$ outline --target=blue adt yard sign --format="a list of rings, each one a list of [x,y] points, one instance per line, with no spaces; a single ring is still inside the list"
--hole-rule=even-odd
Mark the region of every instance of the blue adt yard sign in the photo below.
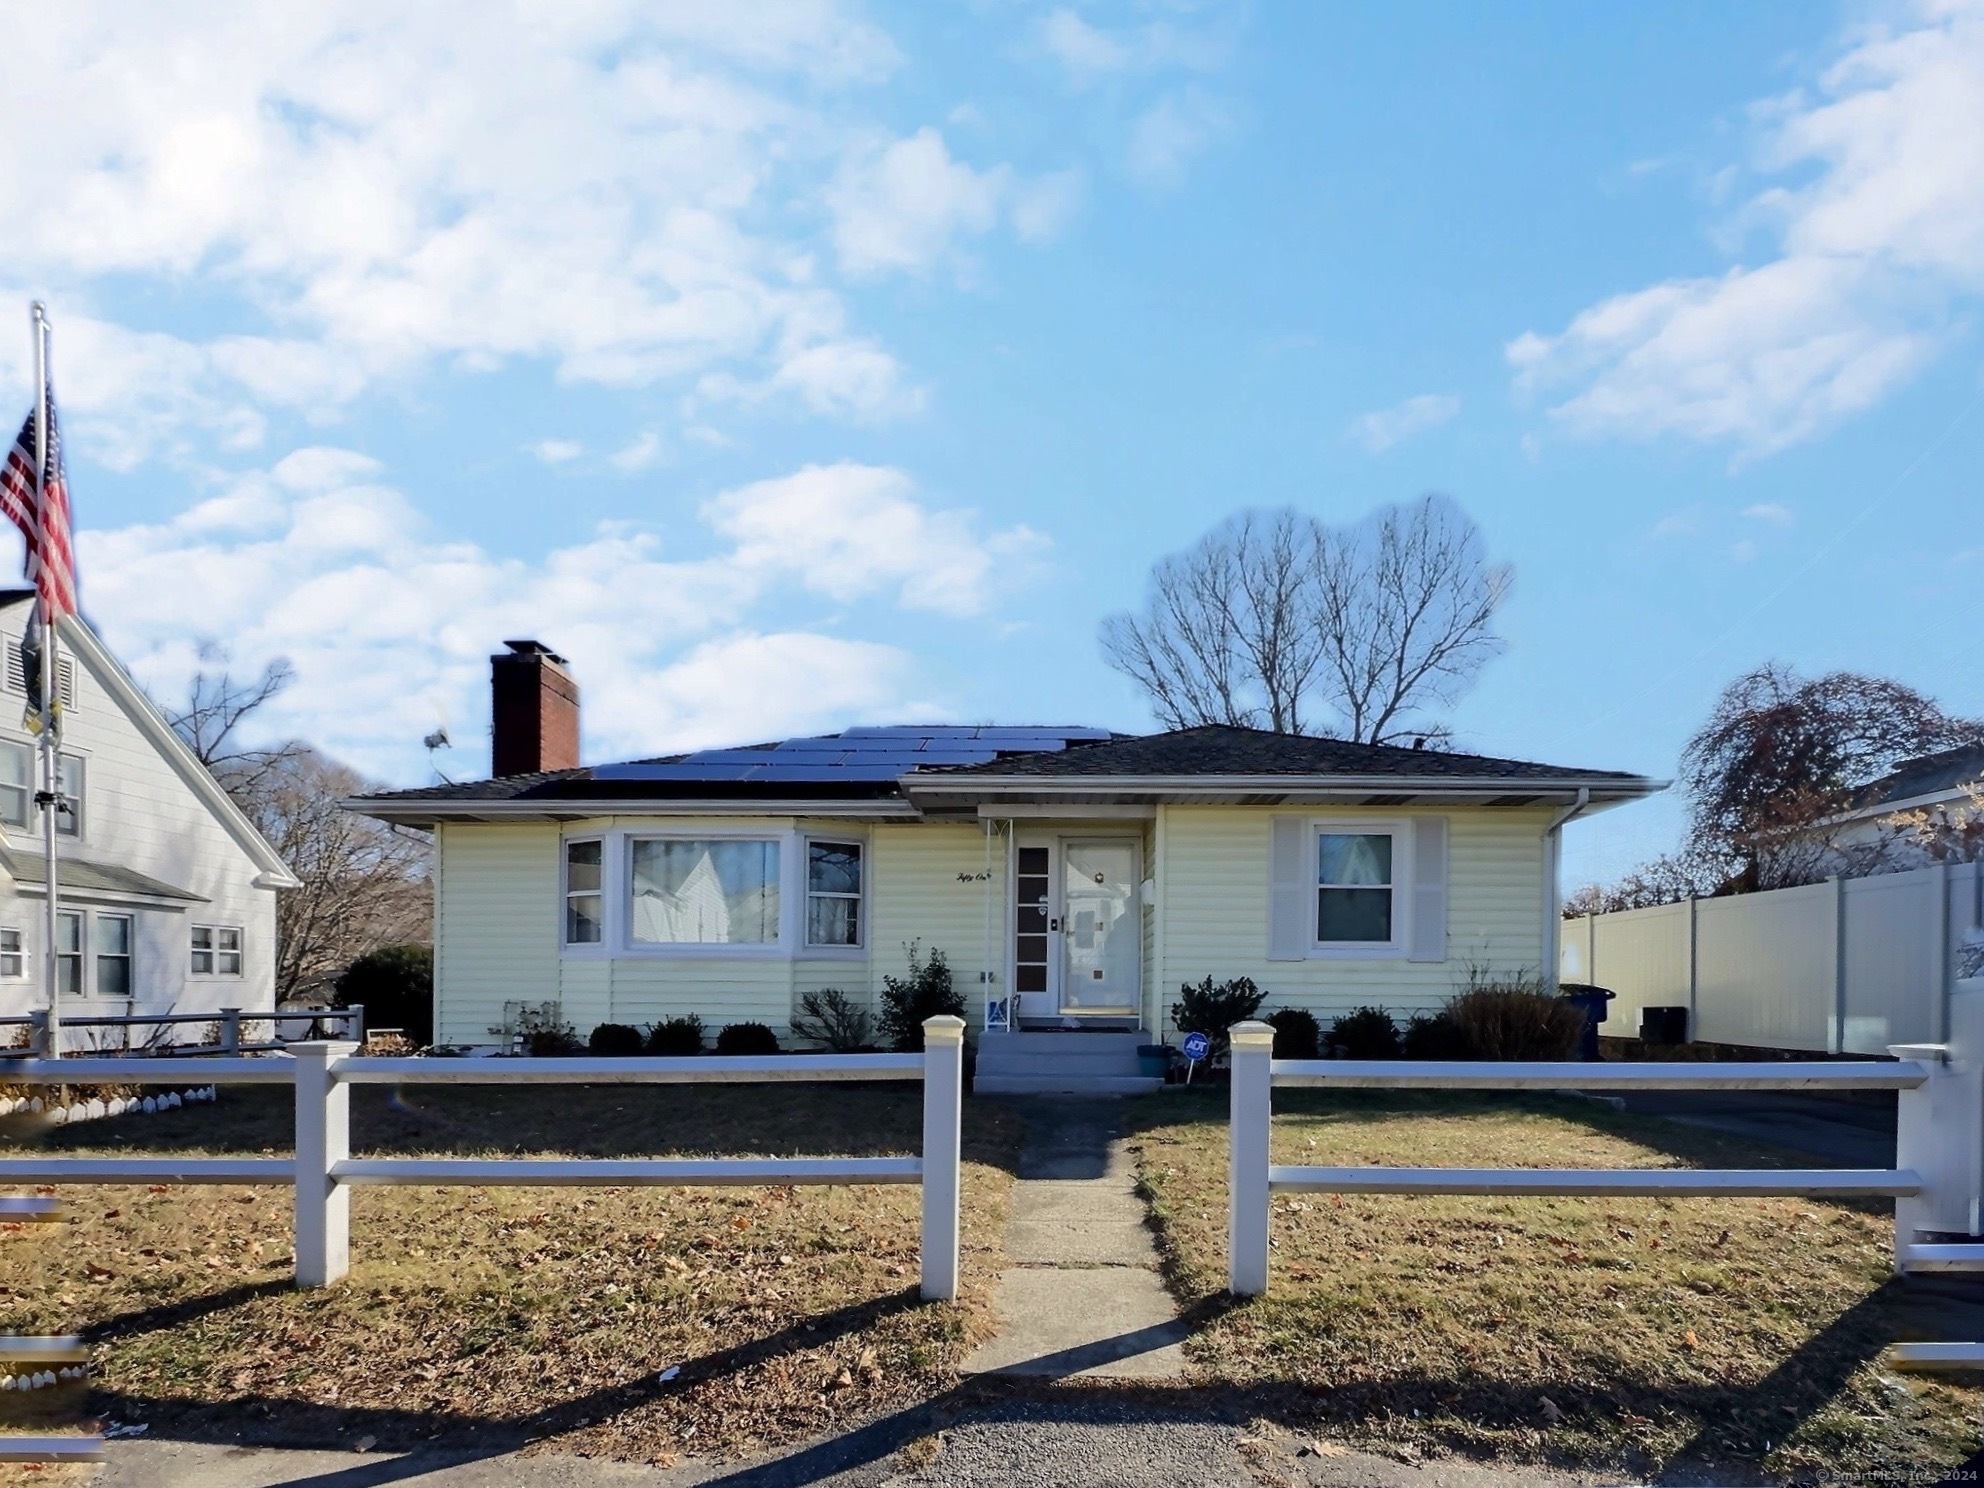
[[[1192,1032],[1187,1035],[1183,1042],[1183,1052],[1187,1060],[1195,1063],[1205,1061],[1210,1049],[1210,1040],[1208,1035],[1202,1032]]]

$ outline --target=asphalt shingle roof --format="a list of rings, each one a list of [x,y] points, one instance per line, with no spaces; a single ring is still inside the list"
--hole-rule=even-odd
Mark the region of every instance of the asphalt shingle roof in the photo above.
[[[987,765],[958,767],[949,774],[1052,777],[1193,776],[1361,776],[1384,775],[1405,778],[1501,778],[1532,781],[1614,779],[1624,782],[1640,779],[1629,772],[1585,769],[1441,750],[1369,744],[1221,725],[1206,725],[1169,732],[1073,746],[1057,754],[1012,756]]]
[[[1862,787],[1854,793],[1854,805],[1862,807],[1907,800],[1954,790],[1960,785],[1984,778],[1984,745],[1967,745],[1904,761],[1888,774]]]
[[[1376,745],[1234,727],[1211,725],[1144,736],[1096,733],[1093,739],[1069,739],[1062,748],[1009,752],[983,763],[920,767],[910,772],[916,780],[965,782],[978,777],[1025,778],[1287,776],[1291,777],[1386,776],[1408,779],[1499,779],[1540,784],[1566,780],[1638,783],[1642,778],[1627,772],[1584,769],[1441,750]],[[385,792],[361,799],[381,804],[694,799],[872,799],[898,796],[895,779],[840,778],[831,764],[798,778],[742,779],[713,765],[710,779],[684,778],[697,755],[671,755],[648,760]],[[668,770],[644,778],[640,766],[668,766]],[[712,757],[734,752],[702,751]]]

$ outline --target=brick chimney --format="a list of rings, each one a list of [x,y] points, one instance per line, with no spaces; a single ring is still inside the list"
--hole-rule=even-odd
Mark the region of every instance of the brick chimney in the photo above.
[[[497,777],[573,768],[580,764],[580,706],[578,685],[565,668],[565,659],[536,640],[508,640],[508,652],[491,656],[492,700],[492,775]]]

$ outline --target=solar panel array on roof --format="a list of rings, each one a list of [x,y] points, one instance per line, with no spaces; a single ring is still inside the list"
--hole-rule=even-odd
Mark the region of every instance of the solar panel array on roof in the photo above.
[[[1070,743],[1108,740],[1113,735],[1106,729],[961,725],[909,725],[854,728],[837,734],[796,738],[762,746],[707,749],[664,761],[637,761],[593,768],[594,779],[726,783],[885,782],[919,768],[987,763],[1004,754],[1058,752]]]

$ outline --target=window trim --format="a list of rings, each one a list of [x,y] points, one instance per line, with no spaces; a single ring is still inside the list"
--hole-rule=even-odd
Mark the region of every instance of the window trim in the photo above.
[[[72,751],[60,750],[58,756],[57,790],[61,791],[61,765],[73,764],[77,772],[77,790],[73,798],[73,812],[66,815],[59,812],[56,819],[57,835],[79,843],[84,841],[88,817],[87,802],[89,767],[87,756]]]
[[[801,951],[808,959],[863,959],[868,953],[868,905],[870,894],[870,862],[869,845],[865,837],[849,833],[800,833],[799,866],[802,883],[801,902],[798,909]],[[817,897],[839,899],[853,899],[855,903],[855,941],[851,944],[814,942],[810,937],[811,903],[815,895],[810,882],[811,848],[816,845],[855,848],[859,861],[858,889],[852,895],[822,890]]]
[[[712,822],[704,818],[695,825],[643,820],[637,825],[603,825],[598,821],[574,823],[570,835],[559,840],[559,892],[554,943],[563,959],[820,960],[864,961],[869,956],[872,841],[861,829],[810,831],[788,817],[772,825]],[[659,943],[635,941],[632,936],[633,843],[654,840],[771,841],[778,844],[780,909],[777,939],[761,943]],[[807,841],[811,838],[860,846],[864,860],[859,947],[814,946],[806,944]],[[586,840],[602,841],[603,935],[599,944],[564,943],[565,843]]]
[[[0,783],[0,791],[9,792],[19,790],[21,797],[21,811],[19,820],[0,809],[0,824],[25,833],[37,825],[34,796],[39,787],[36,779],[37,767],[36,752],[32,744],[13,738],[0,739],[0,749],[19,753],[27,762],[25,785],[17,786],[10,783]]]
[[[23,981],[29,979],[31,960],[26,933],[24,927],[5,925],[0,927],[0,981]],[[10,973],[5,970],[5,962],[8,957],[18,958],[19,968]],[[11,950],[4,943],[7,936],[12,936],[15,943]]]
[[[135,912],[95,910],[91,914],[91,930],[89,952],[91,990],[86,996],[100,1002],[134,1001],[138,992],[135,974],[137,918]],[[101,950],[102,938],[98,931],[104,920],[121,920],[126,926],[126,950],[120,953]],[[104,961],[120,961],[125,962],[126,990],[120,994],[106,994],[101,988],[101,969]]]
[[[611,950],[610,906],[614,897],[612,885],[616,872],[614,855],[606,833],[582,833],[561,838],[559,852],[560,883],[558,941],[562,953],[574,955],[601,955]],[[570,881],[570,852],[573,847],[594,843],[600,847],[599,885],[596,890],[573,890]],[[598,898],[600,935],[597,941],[574,941],[569,938],[571,901],[576,894]]]
[[[245,931],[243,926],[213,923],[197,923],[188,925],[188,977],[199,980],[240,981],[245,977]],[[236,945],[232,952],[225,951],[219,943],[219,936],[228,931],[236,936]],[[231,972],[220,969],[220,956],[231,954],[237,959],[237,969]],[[196,958],[203,953],[213,958],[210,970],[203,971],[198,968]],[[203,948],[194,941],[203,931],[213,938],[209,945]]]
[[[1310,959],[1368,960],[1405,960],[1411,941],[1409,923],[1414,866],[1412,858],[1413,828],[1409,818],[1345,818],[1319,817],[1310,819],[1307,875],[1310,881],[1308,917],[1311,928],[1308,954]],[[1392,937],[1387,941],[1323,941],[1316,935],[1324,886],[1320,882],[1320,842],[1323,835],[1388,835],[1392,842],[1391,915]]]
[[[57,985],[59,994],[70,1001],[93,1000],[95,995],[89,990],[91,979],[85,974],[90,968],[90,954],[89,913],[81,909],[69,910],[57,910]],[[61,950],[62,935],[60,927],[73,919],[77,927],[77,949],[72,953]],[[72,958],[76,963],[76,988],[72,993],[65,985],[61,971],[62,963]]]

